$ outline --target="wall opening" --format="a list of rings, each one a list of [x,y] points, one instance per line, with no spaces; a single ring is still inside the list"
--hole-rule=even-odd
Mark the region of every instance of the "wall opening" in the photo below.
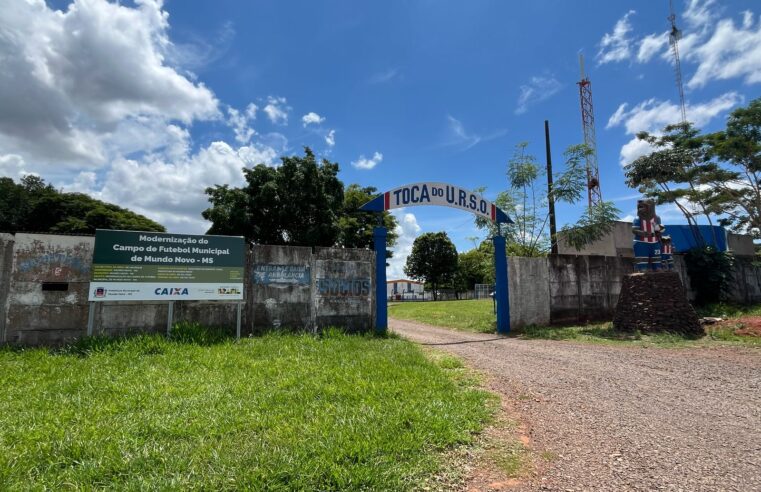
[[[42,282],[42,291],[49,291],[56,292],[69,291],[69,284],[65,282]]]

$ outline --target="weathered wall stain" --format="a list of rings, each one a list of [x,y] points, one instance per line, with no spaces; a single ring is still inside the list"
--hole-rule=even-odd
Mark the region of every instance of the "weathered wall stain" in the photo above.
[[[25,273],[34,270],[46,270],[51,273],[56,277],[61,277],[66,273],[63,269],[69,269],[83,275],[89,274],[90,270],[90,264],[85,262],[82,258],[75,257],[67,254],[59,253],[49,253],[39,256],[35,256],[17,263],[17,268],[20,272]]]

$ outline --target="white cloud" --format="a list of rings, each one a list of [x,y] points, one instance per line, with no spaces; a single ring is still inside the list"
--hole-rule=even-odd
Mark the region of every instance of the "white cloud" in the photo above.
[[[327,134],[325,137],[325,141],[328,146],[331,147],[335,146],[335,130],[331,129]]]
[[[21,156],[14,154],[9,154],[7,155],[0,155],[0,176],[10,177],[14,179],[19,179],[28,173],[25,171],[25,161]]]
[[[267,100],[267,104],[263,110],[266,114],[272,123],[284,125],[288,123],[288,116],[291,109],[287,104],[287,101],[285,97],[276,97],[270,96]]]
[[[681,121],[681,114],[679,106],[669,101],[663,101],[651,98],[628,110],[625,103],[619,106],[615,113],[609,119],[606,128],[610,128],[623,125],[627,134],[634,135],[642,130],[657,134],[664,126]],[[728,92],[707,102],[693,105],[687,105],[686,110],[689,120],[699,127],[704,125],[720,114],[743,102],[742,96],[735,92]],[[627,164],[638,157],[651,151],[650,146],[635,137],[622,147],[620,156],[622,165]]]
[[[218,103],[213,93],[202,84],[193,82],[165,63],[166,52],[171,45],[168,35],[168,17],[160,1],[143,0],[134,8],[102,0],[75,0],[66,11],[55,11],[40,0],[5,3],[0,21],[0,57],[3,61],[3,69],[0,73],[0,146],[6,152],[20,155],[28,161],[101,165],[110,158],[108,145],[104,142],[124,121],[151,118],[189,123],[196,119],[209,119],[218,117]]]
[[[304,128],[311,124],[319,125],[325,121],[325,118],[314,112],[310,112],[302,116],[302,121]]]
[[[250,122],[255,120],[258,106],[251,102],[243,112],[231,107],[227,108],[228,115],[227,124],[234,130],[236,142],[237,141],[242,144],[248,143],[250,140],[256,133],[254,129],[250,127]]]
[[[520,93],[515,111],[516,114],[524,114],[530,105],[543,101],[551,97],[555,94],[562,88],[562,84],[558,80],[551,76],[532,76],[529,83],[520,86]]]
[[[669,36],[667,32],[657,34],[651,34],[646,36],[640,41],[637,56],[637,61],[640,63],[645,63],[651,60],[655,56],[667,50],[669,45]]]
[[[449,134],[446,141],[442,144],[445,146],[456,146],[461,147],[461,150],[467,150],[480,143],[489,141],[503,136],[507,133],[507,129],[500,129],[488,135],[483,135],[476,133],[472,133],[466,130],[462,122],[451,115],[447,115],[448,129]]]
[[[354,161],[350,164],[357,169],[368,170],[372,169],[383,160],[383,155],[379,152],[376,151],[372,157],[373,158],[365,158],[364,155],[360,155],[360,158],[356,161]]]
[[[141,159],[117,158],[100,183],[93,172],[81,172],[72,182],[63,187],[68,191],[86,192],[97,198],[131,209],[165,225],[168,230],[192,233],[204,233],[210,225],[200,217],[200,212],[209,206],[204,192],[205,188],[218,184],[227,184],[240,187],[243,183],[242,168],[260,163],[273,164],[277,154],[274,149],[255,144],[234,148],[222,141],[216,141],[194,154],[186,153],[182,158],[171,160],[162,154],[150,154]]]
[[[406,278],[404,271],[404,267],[406,263],[407,257],[411,254],[414,241],[421,229],[417,222],[415,215],[411,213],[405,213],[400,209],[392,212],[397,219],[397,225],[395,231],[398,237],[395,245],[392,250],[394,256],[388,260],[389,265],[387,268],[387,278],[392,279]]]
[[[687,25],[693,28],[701,28],[712,22],[715,18],[716,14],[712,9],[715,3],[715,0],[689,0],[685,9],[683,16],[687,23]]]
[[[606,33],[600,41],[600,48],[597,55],[598,65],[625,60],[630,58],[632,49],[632,39],[630,35],[632,28],[631,24],[629,20],[630,16],[636,13],[634,10],[630,10],[620,19],[616,23],[611,33]]]
[[[736,25],[732,19],[721,19],[712,34],[686,53],[685,59],[698,65],[694,74],[687,83],[687,87],[692,89],[702,87],[712,80],[724,80],[734,78],[742,78],[747,85],[761,82],[761,21],[755,21],[752,13],[745,11],[741,25]]]
[[[368,81],[371,84],[381,84],[389,82],[396,78],[400,77],[400,72],[399,68],[394,67],[384,71],[373,74]]]
[[[606,129],[616,126],[622,122],[626,114],[626,107],[629,105],[626,103],[622,103],[610,118],[606,126]]]

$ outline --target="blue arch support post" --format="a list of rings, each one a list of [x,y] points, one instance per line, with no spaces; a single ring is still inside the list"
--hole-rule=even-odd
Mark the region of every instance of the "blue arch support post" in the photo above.
[[[500,233],[493,237],[496,284],[496,288],[495,295],[497,303],[497,333],[503,335],[509,334],[510,330],[509,288],[508,279],[508,267],[506,253],[506,240]]]
[[[375,330],[376,334],[384,334],[387,330],[388,325],[387,308],[386,266],[386,248],[387,228],[380,226],[373,228],[374,247],[376,254],[376,321]]]

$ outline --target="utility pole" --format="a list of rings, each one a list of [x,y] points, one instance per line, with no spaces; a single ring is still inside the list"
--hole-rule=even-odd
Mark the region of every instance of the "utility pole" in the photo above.
[[[553,178],[551,154],[550,140],[549,123],[547,119],[544,122],[545,133],[546,155],[547,176],[548,196],[549,219],[551,247],[551,255],[558,255],[558,249],[556,232],[555,202],[553,192]]]

